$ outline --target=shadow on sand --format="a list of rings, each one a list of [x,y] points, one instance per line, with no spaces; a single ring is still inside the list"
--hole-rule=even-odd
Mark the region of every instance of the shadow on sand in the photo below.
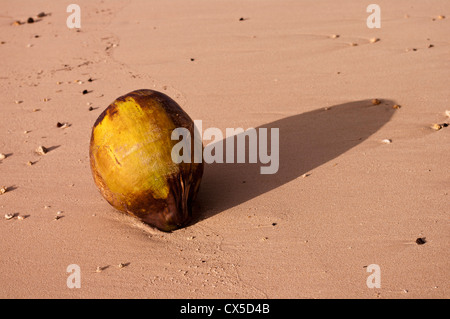
[[[192,224],[207,218],[252,199],[281,186],[313,170],[317,167],[332,160],[361,143],[377,131],[390,120],[395,111],[392,107],[395,103],[389,100],[384,100],[378,105],[373,105],[370,99],[331,106],[327,110],[323,108],[281,119],[256,128],[257,132],[259,128],[267,128],[269,142],[271,137],[270,128],[279,128],[279,169],[277,173],[272,175],[260,175],[260,167],[270,165],[259,163],[253,164],[247,163],[242,164],[230,163],[220,163],[206,164],[200,189],[193,211],[193,217]],[[228,138],[234,138],[236,148],[236,136]],[[246,151],[248,155],[248,142]],[[224,148],[224,159],[226,153]]]

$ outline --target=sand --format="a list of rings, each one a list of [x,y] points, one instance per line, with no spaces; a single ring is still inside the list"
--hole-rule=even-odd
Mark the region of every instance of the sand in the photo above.
[[[217,1],[195,0],[152,1],[77,1],[81,8],[81,29],[69,29],[66,25],[68,1],[1,1],[0,25],[0,152],[7,156],[0,161],[0,185],[8,190],[0,196],[0,298],[449,298],[450,129],[432,130],[431,125],[448,123],[450,75],[450,3],[446,0],[424,1],[376,1],[381,9],[382,28],[368,29],[366,3],[351,1]],[[260,164],[207,164],[190,226],[167,234],[114,210],[99,194],[91,176],[88,154],[92,125],[101,112],[116,98],[135,89],[155,89],[172,97],[193,119],[202,120],[203,128],[280,128],[280,169],[275,175],[259,175]],[[81,288],[69,288],[67,267],[72,264],[79,265]],[[373,264],[379,265],[379,288],[366,285]],[[32,24],[12,25],[17,20],[25,22],[42,11],[48,14]],[[49,149],[45,156],[34,153],[40,145]],[[416,238],[425,238],[425,244],[416,244]],[[375,98],[382,102],[377,106],[370,102]]]

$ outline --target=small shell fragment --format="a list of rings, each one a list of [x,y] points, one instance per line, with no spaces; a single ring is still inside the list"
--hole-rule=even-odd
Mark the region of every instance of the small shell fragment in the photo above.
[[[381,142],[385,144],[391,144],[392,142],[392,140],[390,139],[383,139]]]
[[[377,105],[381,104],[381,101],[378,99],[374,99],[371,101],[373,105]]]
[[[40,155],[45,155],[48,151],[48,149],[43,146],[39,146],[36,150],[36,153]]]
[[[7,220],[9,220],[13,218],[14,216],[14,214],[12,214],[8,213],[4,215],[4,218]]]

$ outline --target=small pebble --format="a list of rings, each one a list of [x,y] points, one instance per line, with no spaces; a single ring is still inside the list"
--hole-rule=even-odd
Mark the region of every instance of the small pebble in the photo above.
[[[401,105],[396,104],[391,107],[394,109],[400,109],[401,107]]]
[[[10,214],[8,213],[4,215],[4,218],[7,220],[12,219],[14,216],[14,214]]]
[[[36,21],[31,17],[30,16],[27,20],[27,23],[33,23]]]
[[[385,144],[391,144],[392,142],[392,140],[390,139],[383,139],[381,142]]]
[[[435,46],[433,44],[429,44],[428,47],[429,48],[433,48]]]
[[[97,265],[96,272],[98,273],[102,271],[103,270],[102,267],[98,266]]]
[[[58,128],[62,128],[64,129],[70,127],[70,124],[66,122],[60,123],[62,122],[57,122],[56,127]]]
[[[334,39],[341,37],[337,34],[332,34],[330,37]]]
[[[0,154],[0,160],[6,159],[7,156],[5,154],[1,153]]]
[[[371,43],[375,43],[381,40],[378,38],[372,38],[368,41]]]
[[[24,102],[20,100],[16,100],[15,102],[16,104],[20,104]]]
[[[84,95],[89,93],[88,90],[83,90],[82,94]]]
[[[34,163],[30,161],[28,161],[27,164],[28,166],[32,166]]]
[[[37,112],[41,110],[36,108],[32,110],[33,112]]]
[[[426,243],[425,237],[419,237],[421,238],[417,238],[415,242],[417,243],[415,244],[422,245]]]
[[[1,187],[0,188],[0,195],[1,195],[7,192],[7,187],[5,186]]]
[[[61,217],[63,217],[58,215],[54,217],[54,220],[57,220],[61,218]]]
[[[24,220],[25,218],[25,217],[20,215],[16,218],[19,220]]]
[[[46,16],[48,15],[44,12],[40,12],[37,16],[39,18],[41,18]]]
[[[450,110],[446,110],[445,113],[446,116],[449,117],[450,117]]]
[[[434,130],[439,131],[441,128],[442,130],[442,125],[435,123],[437,124],[433,124],[431,128]]]
[[[44,98],[43,101],[45,102],[47,102],[51,99],[47,98]]]
[[[117,266],[120,268],[123,268],[127,265],[125,263],[121,263]]]
[[[353,42],[349,44],[351,45],[349,46],[358,46],[358,44]]]
[[[381,104],[381,101],[378,99],[374,99],[371,101],[373,105],[377,105]]]
[[[440,15],[436,18],[440,20],[446,19],[445,18],[445,16],[441,15]]]
[[[40,155],[45,155],[48,151],[48,149],[43,146],[39,146],[36,150],[36,153]]]
[[[22,24],[22,22],[18,20],[17,20],[14,22],[13,23],[14,26],[18,26]]]
[[[91,111],[94,109],[91,105],[88,110]]]

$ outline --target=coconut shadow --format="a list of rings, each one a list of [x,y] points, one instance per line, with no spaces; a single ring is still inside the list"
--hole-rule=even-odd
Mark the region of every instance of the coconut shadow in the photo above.
[[[279,167],[278,172],[272,175],[260,175],[260,167],[270,165],[259,163],[254,164],[220,163],[205,164],[203,178],[198,196],[193,208],[193,217],[190,225],[211,217],[219,213],[255,198],[281,186],[305,174],[311,173],[315,168],[332,160],[364,141],[381,128],[390,120],[395,111],[392,107],[396,102],[384,99],[380,105],[373,105],[371,100],[361,100],[319,109],[281,119],[256,128],[257,132],[262,128],[267,128],[269,142],[271,137],[271,128],[279,128]],[[246,145],[246,153],[248,162],[248,145]],[[224,148],[224,159],[227,152]],[[235,141],[235,155],[236,153],[236,139]],[[225,139],[222,145],[226,145]]]

